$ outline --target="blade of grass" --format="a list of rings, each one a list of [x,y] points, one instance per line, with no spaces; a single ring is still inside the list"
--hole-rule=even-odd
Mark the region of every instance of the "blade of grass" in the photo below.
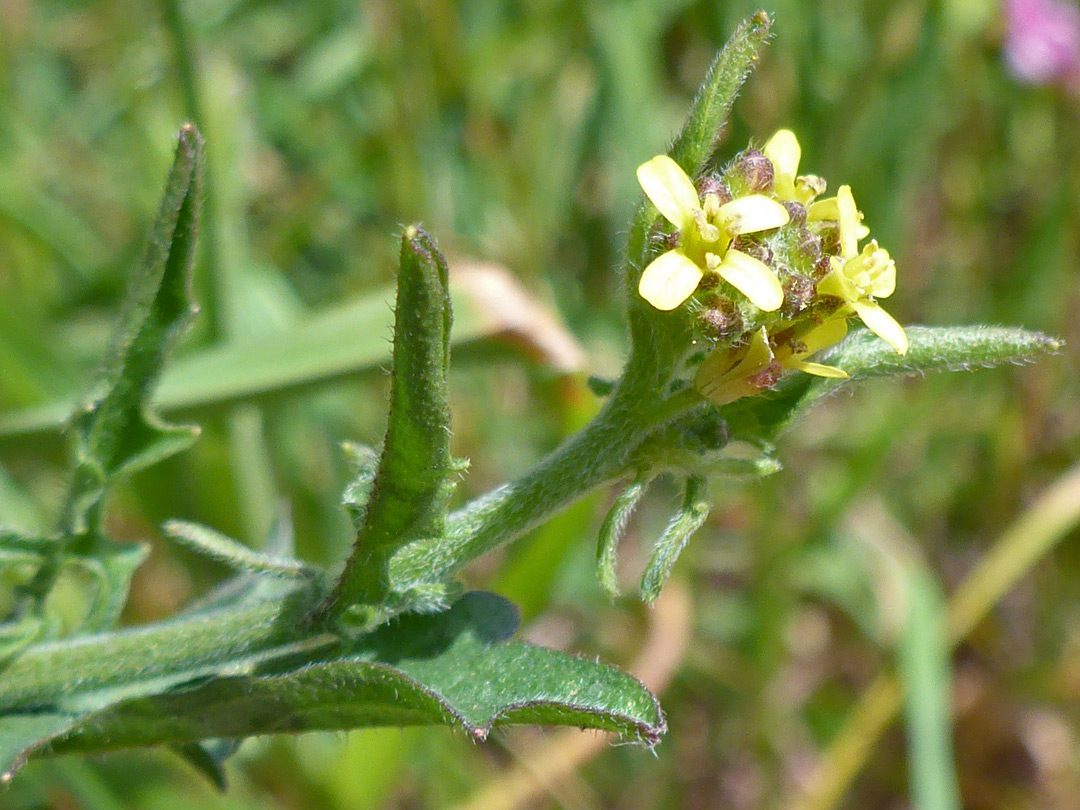
[[[945,601],[939,582],[919,553],[919,544],[890,514],[884,505],[876,499],[854,511],[848,523],[852,534],[877,553],[886,588],[878,597],[878,622],[885,634],[896,639],[896,655],[898,674],[903,686],[905,723],[908,746],[910,792],[913,805],[921,810],[960,810],[960,799],[952,749],[950,645],[946,636]]]
[[[288,394],[385,366],[390,357],[390,341],[393,324],[393,288],[385,287],[314,315],[288,329],[262,335],[259,339],[235,339],[173,362],[164,371],[153,400],[165,415]],[[507,271],[499,271],[500,279],[492,280],[490,267],[483,284],[477,284],[476,273],[454,271],[451,275],[451,299],[455,314],[454,347],[487,338],[504,336],[539,361],[560,370],[569,370],[580,349],[572,337],[550,311],[537,306],[537,312],[524,319],[519,312],[498,305],[510,295],[516,300],[533,300]],[[0,415],[0,438],[32,437],[59,432],[76,401],[62,400]]]
[[[898,649],[898,665],[905,688],[905,719],[909,748],[909,780],[913,806],[922,810],[957,810],[961,807],[952,747],[951,696],[952,675],[948,641],[945,634],[945,602],[937,581],[925,566],[910,566],[905,573],[908,608],[907,622]]]

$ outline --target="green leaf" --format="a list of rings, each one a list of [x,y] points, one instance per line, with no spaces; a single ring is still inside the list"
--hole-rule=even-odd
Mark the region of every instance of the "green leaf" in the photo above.
[[[930,371],[969,371],[1006,364],[1021,365],[1031,363],[1044,356],[1056,353],[1065,345],[1061,340],[1039,333],[1018,328],[983,326],[951,327],[932,327],[910,326],[905,328],[910,344],[908,354],[900,355],[874,334],[864,329],[852,333],[840,344],[824,356],[823,362],[836,365],[848,373],[852,381],[885,376],[911,376]],[[850,381],[838,381],[831,386],[821,381],[817,386],[827,388],[845,384]]]
[[[186,684],[170,682],[147,694],[132,696],[132,685],[125,686],[128,696],[115,700],[84,693],[60,697],[52,720],[35,725],[15,714],[0,718],[0,748],[6,755],[2,763],[9,774],[28,753],[86,752],[155,744],[183,745],[210,738],[238,738],[259,734],[372,726],[449,725],[482,740],[495,725],[526,723],[568,725],[612,731],[631,741],[654,745],[666,727],[655,697],[633,677],[597,662],[507,639],[518,624],[516,611],[506,600],[491,594],[473,592],[462,598],[449,610],[437,615],[405,615],[354,641],[349,648],[320,658],[307,652],[269,660],[245,673],[198,677]],[[82,706],[98,707],[72,718]]]
[[[132,577],[149,553],[149,545],[144,543],[118,543],[101,538],[92,556],[76,555],[64,555],[65,561],[84,569],[94,578],[97,586],[84,619],[79,629],[84,632],[95,632],[113,627],[118,621],[126,601]]]
[[[970,371],[1007,364],[1024,365],[1060,351],[1064,342],[1041,333],[1015,328],[982,326],[960,327],[932,327],[910,326],[905,328],[910,345],[907,355],[900,355],[877,336],[865,329],[854,331],[842,342],[822,355],[821,362],[843,368],[851,377],[846,380],[828,380],[804,374],[793,374],[783,379],[776,389],[757,397],[745,398],[725,407],[721,411],[731,430],[733,438],[770,440],[823,397],[861,380],[892,376],[914,376],[936,371]]]
[[[670,576],[673,566],[692,535],[703,525],[708,516],[710,506],[705,499],[705,479],[692,475],[687,482],[683,503],[670,521],[663,534],[654,547],[654,551],[646,566],[641,583],[641,594],[644,602],[651,604],[658,598],[663,587]]]
[[[10,782],[16,772],[25,762],[26,758],[46,742],[72,727],[79,720],[77,715],[52,712],[10,714],[0,717],[0,784]]]
[[[650,482],[648,478],[638,478],[618,493],[600,528],[597,547],[597,569],[599,582],[605,593],[613,599],[619,596],[616,568],[618,547],[628,522],[647,489]]]
[[[198,435],[195,428],[163,424],[149,407],[149,399],[167,354],[195,312],[190,292],[200,192],[201,138],[193,126],[187,124],[181,129],[173,167],[141,267],[133,274],[120,320],[113,357],[107,366],[100,392],[76,412],[71,423],[76,467],[65,520],[67,532],[78,535],[92,529],[106,487],[113,477],[148,466],[188,447]]]
[[[365,630],[376,617],[362,606],[380,606],[390,595],[388,561],[395,550],[415,540],[442,536],[448,503],[461,468],[449,455],[450,421],[447,381],[449,365],[452,316],[447,267],[432,238],[417,226],[408,226],[403,233],[396,305],[392,392],[386,437],[362,526],[358,532],[353,551],[327,608],[334,619],[353,609],[356,625]],[[357,486],[366,487],[370,471],[360,470]]]
[[[170,745],[172,750],[205,777],[221,792],[226,792],[228,785],[224,765],[225,761],[236,752],[242,743],[242,740],[228,740],[212,739],[200,742]]]
[[[769,16],[765,11],[759,11],[740,24],[724,47],[716,56],[693,102],[686,122],[669,150],[669,154],[691,177],[695,177],[703,168],[713,153],[725,126],[738,92],[755,67],[760,51],[768,39],[771,23]]]
[[[210,528],[186,521],[169,520],[162,527],[165,534],[201,554],[224,564],[241,573],[267,574],[271,576],[290,578],[314,576],[316,572],[297,559],[289,557],[281,557],[260,553]]]

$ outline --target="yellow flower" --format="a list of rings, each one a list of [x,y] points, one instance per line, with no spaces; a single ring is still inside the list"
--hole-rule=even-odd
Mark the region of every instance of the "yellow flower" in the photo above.
[[[639,167],[636,175],[645,193],[662,215],[678,229],[679,242],[677,247],[660,255],[645,268],[639,283],[639,293],[656,308],[665,311],[675,309],[692,295],[706,272],[714,272],[741,292],[758,308],[765,312],[778,310],[783,302],[783,291],[775,272],[763,262],[729,246],[734,237],[780,227],[789,221],[789,213],[780,203],[764,195],[749,195],[721,204],[716,193],[707,193],[701,200],[692,181],[675,161],[665,155],[659,155]]]
[[[765,145],[762,151],[773,165],[773,190],[781,200],[796,201],[806,206],[826,190],[826,181],[815,175],[798,175],[798,169],[801,158],[801,148],[795,135],[789,130],[783,129],[776,132]]]
[[[817,285],[818,294],[838,297],[860,318],[867,327],[887,342],[901,355],[908,352],[908,341],[902,326],[879,305],[875,299],[889,297],[895,290],[895,263],[886,251],[873,240],[859,252],[858,241],[865,235],[859,221],[859,214],[849,186],[839,187],[836,198],[822,201],[811,206],[810,214],[820,218],[831,218],[835,210],[840,235],[840,257],[830,257],[830,271]]]
[[[754,395],[773,386],[779,377],[780,367],[776,364],[773,352],[769,344],[766,330],[764,326],[754,333],[749,344],[715,351],[702,362],[695,377],[694,385],[697,390],[715,404],[724,405],[744,397]]]
[[[846,318],[831,318],[822,324],[815,326],[803,336],[793,334],[781,341],[774,351],[774,357],[783,369],[794,369],[817,376],[836,379],[845,379],[850,376],[841,369],[823,364],[808,362],[805,358],[840,342],[847,334]]]

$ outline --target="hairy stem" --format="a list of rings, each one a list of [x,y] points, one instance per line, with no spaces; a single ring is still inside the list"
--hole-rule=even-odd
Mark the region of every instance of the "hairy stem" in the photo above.
[[[641,377],[629,371],[604,408],[592,422],[553,451],[525,475],[482,496],[449,516],[444,536],[405,547],[391,565],[391,576],[397,588],[444,580],[472,560],[519,537],[588,492],[626,472],[628,457],[650,434],[703,401],[693,389],[685,389],[665,400],[642,406],[656,395],[643,395]]]

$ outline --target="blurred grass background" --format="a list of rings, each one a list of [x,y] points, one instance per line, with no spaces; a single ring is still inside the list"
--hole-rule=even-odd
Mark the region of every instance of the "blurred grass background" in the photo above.
[[[586,368],[569,375],[501,340],[480,340],[459,352],[453,385],[457,452],[474,462],[462,490],[473,496],[523,470],[598,408],[584,374],[616,374],[624,346],[617,267],[626,220],[638,197],[633,168],[665,146],[716,49],[757,4],[653,0],[468,0],[74,2],[70,0],[0,0],[0,411],[15,411],[84,390],[104,352],[129,268],[154,214],[179,123],[195,117],[208,141],[208,193],[197,287],[204,313],[178,353],[182,359],[213,345],[302,327],[315,311],[386,293],[402,222],[423,221],[454,259],[500,262],[561,319],[587,352]],[[876,237],[896,256],[901,281],[888,309],[906,324],[1015,324],[1065,337],[1066,353],[1031,367],[878,384],[828,402],[780,442],[785,470],[761,483],[717,485],[717,509],[675,570],[693,610],[647,614],[631,597],[613,606],[601,596],[590,566],[595,532],[611,494],[597,493],[470,574],[471,583],[504,593],[523,606],[527,637],[625,665],[635,657],[646,631],[693,637],[663,698],[671,732],[653,756],[634,748],[604,748],[577,772],[538,791],[535,806],[578,808],[778,808],[798,795],[869,681],[893,661],[897,617],[874,545],[900,545],[947,595],[1008,525],[1080,457],[1080,282],[1080,98],[1058,87],[1019,85],[1002,64],[1002,9],[990,0],[775,2],[775,38],[736,109],[725,155],[784,126],[800,134],[804,169],[852,185]],[[154,539],[154,554],[134,585],[130,622],[163,617],[224,574],[161,542],[157,527],[168,516],[202,521],[258,546],[288,505],[302,555],[327,564],[343,558],[350,537],[338,501],[349,473],[337,443],[380,440],[387,380],[374,369],[301,392],[195,411],[206,432],[194,450],[134,479],[111,500],[110,525],[119,537]],[[249,741],[231,764],[232,792],[217,797],[185,765],[154,751],[34,763],[0,799],[0,806],[79,808],[443,808],[477,797],[501,774],[536,765],[537,734],[513,730],[482,746],[444,730],[382,730]],[[1075,808],[1080,785],[1080,553],[1067,541],[1039,562],[966,639],[954,657],[955,757],[965,808]],[[47,526],[62,491],[63,448],[53,435],[0,439],[0,520],[27,527]],[[843,807],[906,807],[908,747],[896,725],[873,750]],[[678,493],[658,485],[632,525],[624,555],[629,586]]]

